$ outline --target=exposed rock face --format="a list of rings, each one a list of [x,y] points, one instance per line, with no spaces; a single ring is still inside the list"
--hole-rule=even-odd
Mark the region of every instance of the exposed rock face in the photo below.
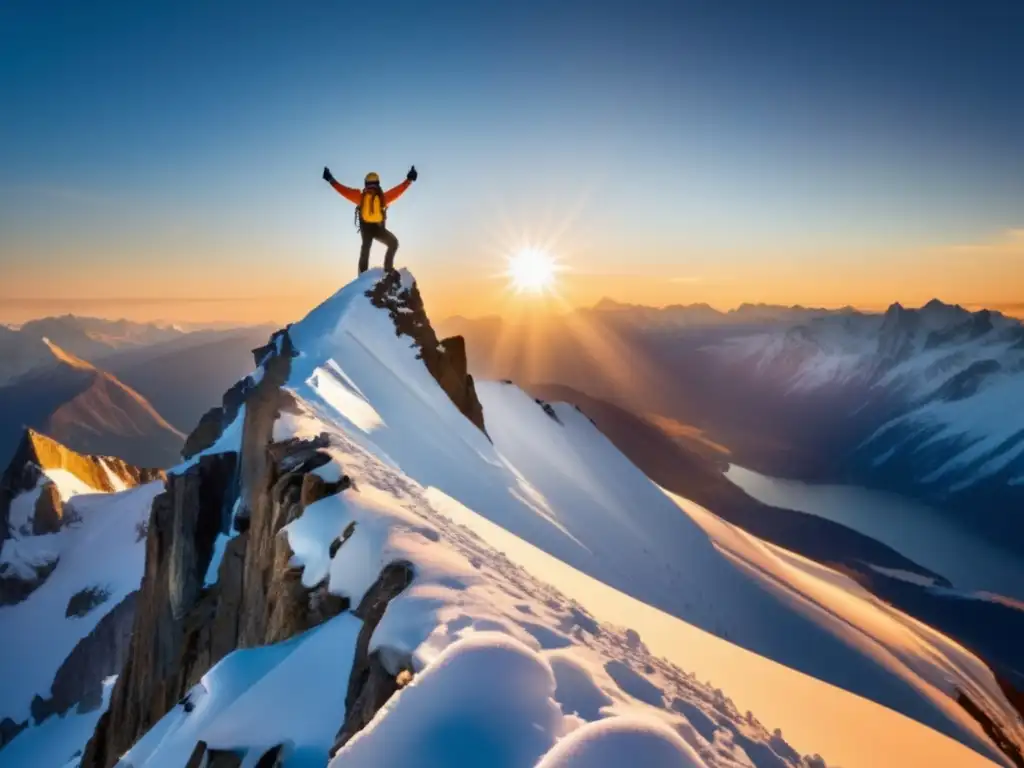
[[[349,598],[329,593],[326,582],[306,589],[300,570],[289,565],[293,554],[282,529],[314,502],[351,487],[348,476],[330,483],[312,472],[330,461],[328,436],[274,442],[273,427],[280,414],[299,407],[285,389],[295,351],[287,329],[274,334],[269,343],[253,352],[261,375],[247,378],[225,395],[222,406],[206,415],[186,443],[186,456],[210,448],[232,421],[242,417],[239,453],[204,454],[185,473],[169,478],[166,492],[155,499],[146,542],[146,563],[128,657],[115,686],[108,712],[103,715],[83,755],[80,768],[108,768],[166,713],[180,702],[187,709],[186,694],[213,665],[233,650],[282,641],[350,609]],[[411,677],[411,660],[386,649],[369,653],[370,639],[389,602],[414,578],[410,563],[398,562],[388,565],[354,611],[363,621],[346,701],[346,718],[337,739],[339,747],[367,724],[387,699]],[[398,333],[412,336],[428,369],[462,413],[484,430],[483,412],[466,365],[464,342],[459,337],[439,344],[424,311],[417,289],[403,290],[399,275],[386,277],[372,292],[371,302],[390,311]],[[237,765],[241,757],[197,745],[193,758],[198,766]],[[231,532],[213,586],[204,586],[217,535]],[[259,766],[276,766],[281,760],[280,748],[260,756]],[[351,526],[331,547],[331,555],[344,556],[343,544],[353,531]]]
[[[58,670],[51,688],[51,698],[44,700],[37,696],[32,705],[33,716],[37,723],[53,714],[63,715],[75,705],[80,714],[98,708],[102,703],[102,683],[107,677],[118,674],[127,658],[131,639],[131,633],[136,604],[137,592],[132,592],[102,618],[93,630],[77,644]]]
[[[204,741],[198,741],[193,751],[185,765],[185,768],[202,768],[207,749],[207,743]]]
[[[32,527],[32,535],[38,535],[57,532],[61,527],[64,511],[63,504],[57,487],[52,483],[46,483],[41,489],[35,505]]]
[[[73,595],[69,600],[66,610],[65,617],[81,617],[86,615],[94,609],[105,602],[109,597],[109,591],[100,586],[92,586],[81,590]]]
[[[348,487],[348,477],[331,484],[308,474],[330,459],[321,449],[327,445],[327,437],[272,443],[273,425],[283,408],[293,407],[294,400],[280,388],[288,375],[292,351],[286,333],[264,363],[264,374],[259,384],[247,390],[240,455],[233,453],[207,454],[181,475],[169,477],[167,491],[155,500],[147,540],[146,565],[130,653],[114,690],[109,711],[101,719],[81,761],[82,768],[110,767],[153,724],[176,704],[216,662],[235,649],[282,641],[348,609],[348,600],[303,587],[300,572],[288,565],[293,553],[280,529],[302,514],[305,505]],[[217,534],[228,533],[236,500],[236,535],[227,542],[215,585],[203,586]],[[207,767],[237,757],[207,751]]]
[[[268,750],[260,757],[254,768],[280,768],[283,764],[283,745],[278,745]]]
[[[109,742],[103,744],[113,763],[131,744],[138,735],[159,720],[195,681],[190,679],[185,633],[188,614],[199,600],[217,536],[225,528],[224,509],[229,507],[237,454],[230,453],[206,456],[182,474],[169,476],[165,493],[155,498],[145,545],[145,566],[128,659],[114,689],[109,714],[118,727],[108,734]],[[104,765],[85,761],[97,747],[94,736],[83,758],[83,765]]]
[[[17,575],[6,575],[7,564],[0,565],[0,606],[16,604],[24,600],[34,591],[41,586],[57,566],[59,561],[55,560],[34,567],[34,575],[29,578]]]
[[[187,459],[212,446],[223,433],[224,429],[234,420],[248,392],[256,385],[251,377],[247,377],[241,380],[223,395],[222,404],[207,411],[200,419],[199,423],[187,437],[182,452],[182,456]]]
[[[465,340],[460,336],[453,336],[439,341],[426,313],[422,298],[415,283],[408,289],[403,287],[400,273],[392,272],[385,275],[367,294],[374,306],[387,310],[395,325],[397,334],[411,337],[419,350],[419,356],[435,379],[459,410],[482,431],[486,434],[483,408],[477,396],[472,376],[468,372]]]
[[[226,427],[233,422],[243,404],[249,402],[253,390],[257,389],[257,384],[253,377],[247,376],[224,393],[221,405],[211,409],[202,416],[199,423],[186,439],[181,455],[187,459],[212,446],[221,436]],[[253,350],[253,355],[256,365],[262,367],[265,373],[273,366],[278,373],[283,372],[286,379],[290,364],[290,357],[294,354],[287,327],[274,333],[267,344]],[[271,388],[279,387],[283,380],[279,378],[271,383]],[[274,362],[275,358],[280,358],[279,362]]]
[[[405,562],[396,562],[385,566],[378,579],[368,591],[354,613],[364,621],[357,640],[355,655],[346,698],[346,716],[331,751],[332,756],[369,723],[377,712],[399,688],[398,676],[412,671],[411,659],[399,658],[383,649],[369,653],[369,646],[372,636],[383,616],[389,602],[411,584],[414,576],[412,565]]]
[[[166,491],[154,499],[146,545],[146,563],[135,620],[130,652],[114,689],[109,710],[85,752],[82,765],[111,765],[137,738],[177,702],[194,681],[189,678],[192,669],[183,666],[188,659],[185,630],[189,613],[200,597],[217,534],[226,528],[223,510],[230,504],[237,454],[227,453],[206,456],[182,474],[169,476]],[[105,720],[119,724],[97,743]]]

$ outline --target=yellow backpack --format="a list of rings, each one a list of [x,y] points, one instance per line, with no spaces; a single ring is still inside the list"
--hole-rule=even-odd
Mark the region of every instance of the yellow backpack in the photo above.
[[[369,223],[381,223],[385,221],[386,217],[386,207],[382,191],[378,188],[367,188],[363,190],[361,202],[357,209],[357,217],[360,222]]]

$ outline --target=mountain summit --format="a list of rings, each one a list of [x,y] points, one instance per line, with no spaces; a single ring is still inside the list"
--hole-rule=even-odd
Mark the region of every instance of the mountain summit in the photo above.
[[[623,755],[640,765],[698,768],[823,768],[827,759],[847,765],[905,766],[924,753],[940,765],[984,766],[1024,744],[1024,731],[993,674],[970,652],[891,607],[883,607],[846,575],[755,539],[688,500],[663,491],[622,455],[578,408],[533,397],[510,382],[475,382],[466,372],[464,344],[436,337],[411,274],[365,274],[254,351],[255,370],[230,389],[189,438],[185,455],[153,497],[144,542],[145,561],[120,675],[102,689],[67,684],[59,671],[30,707],[24,699],[47,675],[39,668],[8,697],[15,724],[32,718],[0,754],[0,767],[78,760],[81,768],[248,765],[415,768],[455,765],[518,768],[622,765]],[[60,668],[85,669],[98,641],[83,638]],[[848,730],[836,722],[892,736],[883,754]],[[96,627],[122,638],[124,614],[110,610],[114,628]]]

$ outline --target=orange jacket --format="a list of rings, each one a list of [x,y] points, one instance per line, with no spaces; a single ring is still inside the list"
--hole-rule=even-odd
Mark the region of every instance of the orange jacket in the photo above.
[[[363,191],[358,189],[351,188],[341,184],[332,178],[329,183],[338,193],[351,202],[357,205],[361,204]],[[396,200],[408,189],[412,182],[407,179],[405,181],[383,193],[384,204],[388,205]]]

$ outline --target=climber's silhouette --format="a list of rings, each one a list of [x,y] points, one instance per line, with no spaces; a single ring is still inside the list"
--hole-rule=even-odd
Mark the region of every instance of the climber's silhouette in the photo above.
[[[385,271],[393,271],[394,258],[399,245],[398,239],[386,228],[387,206],[403,194],[418,176],[414,165],[408,173],[405,181],[389,190],[382,191],[378,174],[371,172],[366,175],[363,190],[359,190],[345,186],[336,181],[326,166],[323,172],[323,179],[329,182],[336,191],[348,200],[356,204],[356,216],[362,239],[359,263],[360,275],[368,269],[370,248],[373,240],[378,240],[387,246],[384,262]]]

